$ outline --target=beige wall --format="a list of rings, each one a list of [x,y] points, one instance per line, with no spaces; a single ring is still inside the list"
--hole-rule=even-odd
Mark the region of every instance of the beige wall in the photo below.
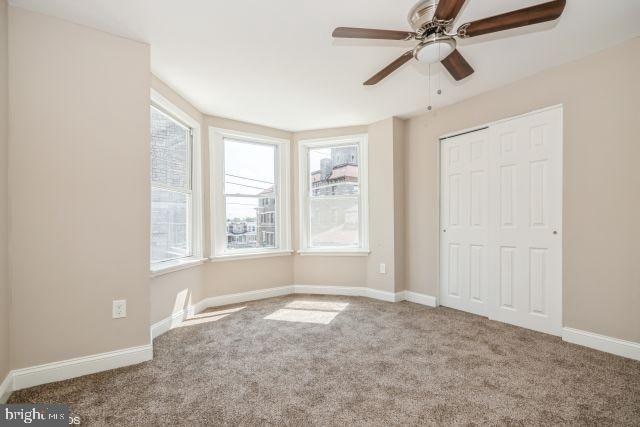
[[[395,265],[395,231],[394,218],[395,212],[394,199],[394,126],[396,120],[391,118],[371,124],[368,128],[369,136],[369,237],[371,254],[366,258],[367,286],[374,289],[390,292],[395,292],[395,278],[397,269]],[[386,274],[379,274],[380,263],[385,263]]]
[[[405,122],[397,118],[394,118],[393,151],[393,170],[394,188],[393,192],[394,200],[394,232],[395,277],[394,287],[396,293],[405,289],[405,241],[406,237],[405,216],[405,205],[406,201],[405,188]]]
[[[640,236],[640,176],[638,172],[640,122],[640,39],[636,38],[619,46],[545,72],[443,109],[408,120],[406,130],[406,217],[407,233],[406,252],[407,288],[432,295],[438,295],[438,136],[560,103],[564,105],[563,300],[564,325],[636,342],[640,341],[640,255],[638,247]]]
[[[292,255],[264,258],[226,261],[222,262],[208,262],[205,271],[205,296],[216,296],[284,286],[293,284],[292,263]]]
[[[150,302],[150,323],[151,325],[170,316],[175,313],[181,312],[190,306],[202,300],[205,296],[203,291],[205,278],[204,273],[205,270],[203,264],[183,270],[175,271],[152,278],[149,288]]]
[[[9,162],[11,283],[12,287],[12,368],[19,368],[149,343],[149,91],[150,85],[149,46],[50,17],[11,7],[9,40],[10,122]],[[128,317],[121,319],[111,319],[113,299],[127,299]]]
[[[8,205],[7,184],[8,166],[7,161],[8,149],[8,78],[7,73],[8,69],[8,32],[7,5],[6,0],[0,0],[0,383],[3,381],[10,368],[10,353],[9,349],[10,339],[10,293],[8,273],[8,252],[7,217]]]

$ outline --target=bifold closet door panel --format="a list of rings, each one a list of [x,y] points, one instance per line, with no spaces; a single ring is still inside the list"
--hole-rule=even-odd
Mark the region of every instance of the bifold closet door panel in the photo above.
[[[442,305],[482,315],[487,315],[488,281],[487,248],[488,234],[488,196],[487,191],[488,167],[488,134],[487,129],[441,140],[441,288],[440,292]]]
[[[562,110],[558,108],[528,115],[490,126],[489,201],[491,224],[489,235],[490,259],[491,303],[490,318],[543,332],[560,335],[562,326],[562,258],[561,249],[562,183]]]

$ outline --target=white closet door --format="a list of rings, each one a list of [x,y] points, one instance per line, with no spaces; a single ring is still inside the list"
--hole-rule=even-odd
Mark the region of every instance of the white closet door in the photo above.
[[[491,220],[489,235],[490,259],[491,303],[490,318],[543,332],[560,335],[562,327],[562,258],[561,249],[562,183],[562,108],[557,108],[498,123],[490,127],[489,179],[489,216]]]
[[[440,298],[443,305],[481,315],[487,315],[488,281],[488,198],[487,194],[488,164],[488,130],[482,130],[442,140],[441,147],[441,272],[441,287]]]

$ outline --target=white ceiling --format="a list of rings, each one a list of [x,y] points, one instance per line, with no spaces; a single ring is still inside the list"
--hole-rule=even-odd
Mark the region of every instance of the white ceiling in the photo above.
[[[151,68],[155,74],[205,113],[294,131],[371,123],[392,116],[408,117],[425,111],[428,100],[426,70],[412,61],[376,86],[364,87],[362,82],[414,45],[410,42],[332,40],[331,33],[335,26],[356,26],[386,29],[410,29],[405,18],[415,0],[28,0],[11,0],[13,4],[151,44]],[[439,83],[443,93],[431,96],[434,108],[450,104],[640,35],[640,0],[568,0],[565,12],[557,24],[546,24],[463,41],[457,46],[477,72],[462,82],[456,83],[438,66],[433,67],[432,88],[434,92]],[[532,5],[545,0],[468,0],[456,24]]]

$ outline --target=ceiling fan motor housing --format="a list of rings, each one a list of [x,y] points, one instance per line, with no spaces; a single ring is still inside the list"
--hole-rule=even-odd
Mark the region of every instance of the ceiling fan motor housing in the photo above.
[[[419,34],[427,32],[430,28],[434,28],[433,18],[436,12],[436,8],[438,7],[438,0],[422,0],[412,7],[407,18],[411,27],[415,32]]]

